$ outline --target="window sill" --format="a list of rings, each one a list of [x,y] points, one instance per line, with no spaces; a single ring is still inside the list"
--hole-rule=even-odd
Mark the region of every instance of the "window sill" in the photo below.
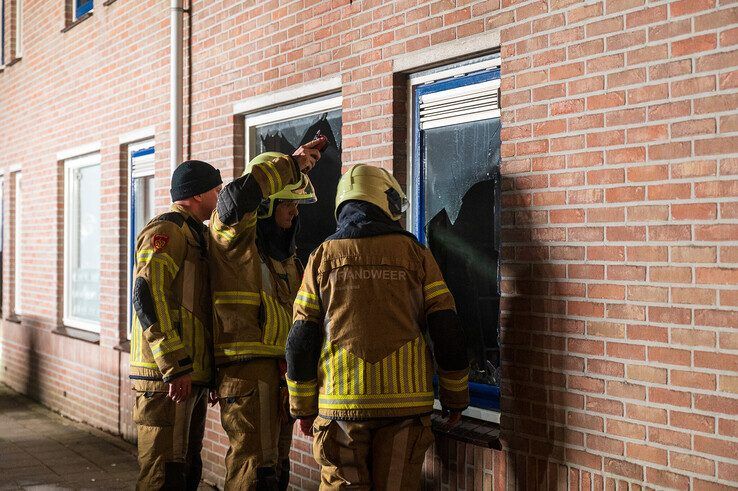
[[[61,30],[62,34],[70,30],[74,27],[79,24],[93,15],[93,11],[89,11],[81,16]]]
[[[100,337],[99,333],[96,333],[74,328],[66,326],[60,326],[51,332],[57,335],[79,340],[90,343],[99,345],[100,341]]]
[[[130,353],[130,340],[126,340],[121,342],[116,346],[114,348],[115,350],[127,353],[131,354]]]
[[[444,428],[445,420],[437,410],[431,416],[433,433],[437,436],[442,436],[454,440],[481,447],[502,450],[502,446],[499,439],[500,431],[499,425],[494,423],[463,417],[458,425],[453,428],[449,429]]]
[[[21,316],[12,313],[5,317],[6,321],[18,324],[21,324],[22,318]]]
[[[22,60],[22,57],[15,57],[7,63],[6,63],[4,67],[6,68],[12,66]]]
[[[103,4],[103,6],[107,6],[111,5],[117,1],[115,0],[106,0]]]

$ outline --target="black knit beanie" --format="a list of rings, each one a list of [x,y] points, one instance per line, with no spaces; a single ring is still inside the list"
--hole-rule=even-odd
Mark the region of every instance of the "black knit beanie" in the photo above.
[[[220,172],[211,165],[205,162],[196,160],[188,160],[179,165],[172,175],[170,193],[173,201],[179,201],[200,194],[202,194],[216,187],[222,183]]]

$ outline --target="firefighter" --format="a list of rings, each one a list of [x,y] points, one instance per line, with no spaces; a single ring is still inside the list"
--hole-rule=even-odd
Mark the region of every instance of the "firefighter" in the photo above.
[[[321,156],[316,147],[320,142],[315,140],[298,148],[292,156],[274,152],[260,154],[249,163],[243,175],[224,188],[211,220],[211,266],[214,314],[214,353],[218,370],[217,383],[222,425],[228,436],[230,445],[227,451],[225,489],[286,489],[289,481],[289,453],[293,425],[287,409],[281,410],[280,381],[283,377],[285,345],[288,331],[291,326],[291,309],[300,280],[301,269],[296,262],[294,243],[298,203],[315,202],[315,195],[307,173]]]
[[[387,171],[374,166],[356,165],[343,175],[338,185],[336,200],[337,231],[311,254],[294,307],[294,322],[286,344],[287,378],[292,416],[299,419],[302,432],[314,436],[313,453],[321,468],[321,489],[419,489],[423,457],[433,440],[430,418],[434,402],[433,373],[436,362],[439,385],[439,398],[450,426],[458,422],[462,410],[468,406],[468,364],[464,334],[455,311],[454,301],[430,252],[398,223],[408,202],[397,181]],[[427,332],[432,343],[433,356],[424,336]]]
[[[215,206],[222,182],[220,172],[207,163],[199,161],[185,161],[174,171],[170,190],[173,203],[169,212],[156,216],[143,229],[137,239],[135,276],[132,294],[133,314],[131,336],[130,375],[136,395],[133,418],[138,428],[138,460],[140,467],[137,489],[179,489],[196,490],[202,473],[201,453],[209,389],[213,377],[210,292],[208,288],[207,231],[203,221],[208,219]]]

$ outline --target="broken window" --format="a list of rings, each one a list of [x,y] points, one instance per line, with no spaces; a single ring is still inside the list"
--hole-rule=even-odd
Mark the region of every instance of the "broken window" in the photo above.
[[[299,207],[300,227],[296,240],[298,257],[305,264],[310,253],[336,230],[336,221],[334,215],[335,196],[338,182],[341,176],[342,121],[340,96],[330,96],[323,98],[283,107],[246,117],[247,161],[265,151],[275,151],[291,155],[297,147],[314,139],[318,131],[327,137],[329,142],[328,147],[321,153],[321,157],[309,175],[318,199],[316,203]]]
[[[470,388],[472,406],[487,409],[499,409],[499,355],[498,334],[500,291],[500,135],[501,126],[498,102],[499,76],[499,58],[494,57],[413,77],[414,148],[413,189],[413,228],[419,239],[429,246],[455,299],[458,313],[465,330],[471,367]]]

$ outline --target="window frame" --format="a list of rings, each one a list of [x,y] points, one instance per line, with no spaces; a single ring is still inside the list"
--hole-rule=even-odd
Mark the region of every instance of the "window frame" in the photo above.
[[[101,153],[97,152],[69,158],[64,160],[64,237],[63,300],[63,312],[62,321],[65,326],[100,334],[101,320],[93,321],[74,317],[70,314],[71,302],[71,259],[74,252],[72,246],[74,238],[72,234],[75,228],[72,215],[73,203],[73,183],[70,177],[72,171],[86,167],[101,166]],[[100,271],[100,263],[97,267]],[[103,206],[98,203],[99,208]]]
[[[15,9],[15,21],[14,50],[13,59],[19,59],[22,57],[23,31],[22,27],[23,23],[23,0],[16,0]]]
[[[5,66],[5,38],[6,40],[5,31],[5,0],[0,0],[0,72]]]
[[[22,175],[21,171],[17,171],[12,174],[14,186],[13,191],[14,202],[13,211],[13,239],[14,243],[12,259],[14,268],[13,295],[12,315],[19,318],[22,314],[22,258],[21,254],[22,246],[22,205],[22,192],[21,181]]]
[[[446,66],[409,75],[408,92],[408,136],[408,146],[407,150],[409,169],[407,181],[407,193],[412,203],[407,212],[407,228],[415,234],[422,243],[426,243],[424,225],[424,180],[421,151],[422,145],[420,122],[420,110],[419,97],[425,93],[438,92],[457,89],[477,83],[483,83],[490,80],[496,80],[499,87],[501,59],[498,54],[475,60],[470,60],[450,66]],[[472,382],[470,386],[471,405],[462,415],[499,424],[500,416],[500,387]],[[500,107],[490,111],[485,118],[471,116],[465,119],[457,119],[451,124],[500,117]],[[435,409],[441,409],[440,401],[436,400],[434,405]]]
[[[244,114],[245,159],[244,166],[253,158],[256,145],[254,134],[256,126],[281,122],[334,110],[342,110],[343,96],[339,93],[329,93],[301,100],[288,101],[274,107],[265,109],[258,112]]]
[[[155,180],[155,143],[153,139],[148,139],[138,142],[129,144],[127,151],[127,172],[128,179],[127,186],[127,208],[128,212],[127,227],[127,262],[126,290],[127,294],[126,321],[126,339],[130,340],[131,335],[132,311],[132,297],[133,275],[135,267],[136,242],[135,227],[135,213],[134,180],[138,178],[152,176]],[[134,159],[139,158],[147,158],[151,155],[151,165],[150,170],[148,167],[142,171],[134,172],[133,167]]]
[[[89,12],[93,12],[93,0],[73,0],[73,20],[75,21],[77,20]]]

